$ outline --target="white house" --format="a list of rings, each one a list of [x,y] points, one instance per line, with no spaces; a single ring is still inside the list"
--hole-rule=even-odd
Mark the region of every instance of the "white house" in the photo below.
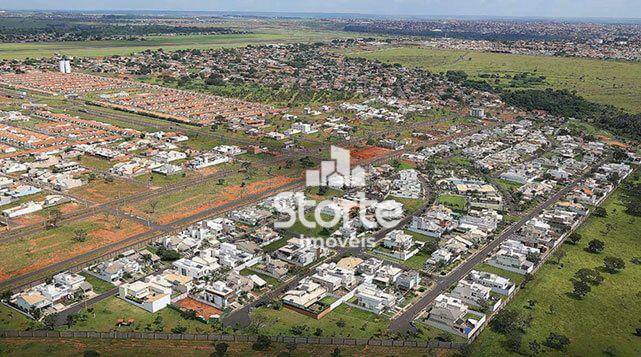
[[[484,314],[473,311],[459,299],[442,294],[436,298],[433,306],[429,313],[428,318],[424,321],[429,325],[466,338],[470,338],[482,325],[487,318]]]
[[[358,306],[364,309],[379,315],[387,309],[394,307],[396,302],[396,297],[393,295],[385,292],[377,287],[376,285],[368,283],[364,283],[357,287],[354,296],[356,297]]]
[[[172,289],[157,284],[140,281],[135,282],[130,284],[122,284],[119,288],[119,297],[128,302],[149,312],[154,313],[164,308],[171,303],[171,299]]]
[[[502,295],[510,295],[514,292],[515,288],[515,284],[508,279],[495,274],[476,270],[472,270],[468,276],[469,280],[485,286],[491,288],[495,292]]]

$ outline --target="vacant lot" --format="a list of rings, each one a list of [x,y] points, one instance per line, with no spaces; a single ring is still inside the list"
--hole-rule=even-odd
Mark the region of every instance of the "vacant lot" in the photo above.
[[[223,185],[213,182],[203,183],[178,192],[166,195],[146,201],[133,204],[124,207],[125,210],[148,218],[162,224],[172,223],[180,219],[186,218],[205,210],[221,206],[232,201],[252,195],[257,195],[295,180],[284,176],[275,176],[268,178],[263,176],[250,178],[251,183],[244,174],[235,174],[226,178]]]
[[[314,319],[284,308],[278,311],[271,308],[262,307],[255,310],[252,314],[252,320],[256,325],[261,326],[258,331],[272,335],[286,335],[290,336],[295,335],[292,331],[293,326],[304,330],[303,336],[312,336],[319,328],[322,337],[365,338],[376,336],[381,336],[386,334],[389,321],[384,317],[358,309],[349,307],[343,304],[319,320]]]
[[[121,241],[137,234],[145,232],[147,228],[131,221],[122,220],[112,217],[105,217],[96,215],[81,221],[71,223],[63,226],[5,243],[0,246],[0,282],[4,280],[37,270],[113,243]],[[80,239],[78,232],[85,232],[84,238]]]
[[[70,193],[81,197],[91,202],[98,203],[103,203],[124,197],[129,196],[142,191],[146,189],[144,184],[130,180],[122,179],[104,180],[106,179],[98,178],[80,187],[72,189]]]
[[[182,326],[187,328],[189,332],[196,333],[212,332],[211,327],[204,323],[196,320],[186,320],[182,318],[180,312],[170,308],[166,308],[154,314],[148,312],[124,301],[116,297],[111,297],[93,305],[93,311],[81,310],[81,320],[70,327],[64,326],[59,329],[64,330],[99,331],[136,331],[140,332],[159,331],[169,332],[174,328],[178,326]],[[118,320],[128,321],[131,319],[134,323],[129,326],[117,326]]]
[[[614,105],[633,112],[641,111],[641,103],[638,99],[641,95],[641,63],[635,62],[607,61],[587,59],[538,56],[528,56],[504,54],[409,47],[389,48],[373,51],[351,53],[351,55],[411,66],[422,67],[433,72],[444,72],[448,70],[464,70],[473,77],[485,74],[498,74],[502,77],[519,73],[528,72],[547,77],[545,82],[553,87],[574,90],[589,99],[601,103]]]
[[[467,205],[467,201],[466,197],[458,195],[448,194],[442,194],[437,198],[437,202],[446,206],[452,209],[460,212],[464,212]]]
[[[615,355],[628,356],[641,355],[641,338],[633,335],[636,329],[641,327],[641,305],[638,300],[641,295],[641,266],[631,263],[632,257],[641,257],[641,239],[638,233],[641,226],[641,218],[628,215],[624,211],[624,206],[619,202],[619,190],[605,204],[608,214],[605,218],[591,217],[578,231],[583,237],[577,246],[567,245],[561,247],[568,255],[561,260],[561,265],[547,263],[523,291],[522,289],[508,306],[532,318],[531,326],[527,329],[521,349],[521,353],[528,353],[530,341],[536,340],[541,344],[551,332],[561,333],[567,336],[571,342],[564,354],[578,356],[601,355],[606,348]],[[603,283],[592,288],[585,298],[579,300],[568,294],[573,289],[571,279],[580,268],[598,268],[604,278]],[[495,354],[507,354],[504,348],[505,337],[486,328],[474,345],[476,354],[480,355]],[[625,268],[617,274],[611,274],[602,270],[604,256],[615,256],[625,260]],[[605,244],[605,250],[599,254],[593,254],[584,250],[591,239],[601,239]],[[536,305],[531,309],[526,307],[531,299]]]

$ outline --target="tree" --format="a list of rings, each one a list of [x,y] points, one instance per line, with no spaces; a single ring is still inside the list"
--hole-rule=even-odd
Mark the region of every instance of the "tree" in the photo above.
[[[155,213],[157,207],[159,203],[159,201],[157,200],[153,200],[149,202],[150,213]]]
[[[182,257],[180,253],[174,250],[164,249],[166,248],[162,247],[158,249],[157,254],[163,262],[164,261],[174,261],[179,259]]]
[[[437,250],[438,250],[439,246],[437,241],[431,240],[427,241],[426,241],[424,245],[421,247],[421,251],[427,255],[430,255]]]
[[[570,234],[568,238],[568,242],[574,245],[578,244],[578,242],[582,239],[582,235],[581,234],[577,232],[574,232]]]
[[[532,355],[538,355],[541,351],[541,347],[540,343],[535,340],[533,340],[528,343],[528,346],[530,350]]]
[[[514,331],[522,330],[524,327],[524,321],[522,317],[518,311],[513,309],[505,308],[497,313],[495,317],[492,321],[490,327],[496,332],[504,334],[507,334]]]
[[[84,229],[78,228],[80,229],[75,229],[73,235],[73,240],[76,242],[84,242],[87,240],[88,234],[86,230]]]
[[[566,252],[565,251],[561,249],[558,249],[552,253],[552,257],[555,259],[555,263],[558,264],[560,264],[561,260],[566,256]]]
[[[59,209],[54,207],[49,212],[47,224],[47,228],[53,228],[57,227],[62,217],[62,213]]]
[[[551,332],[544,342],[544,345],[550,348],[558,350],[563,350],[569,345],[570,341],[568,337],[564,335],[559,333]]]
[[[215,355],[216,357],[220,357],[224,356],[227,352],[229,346],[228,344],[224,342],[220,342],[215,345]]]
[[[289,342],[285,344],[285,346],[287,349],[290,355],[296,350],[297,346],[295,342]]]
[[[187,330],[187,328],[183,326],[179,325],[171,329],[171,332],[175,334],[182,334],[186,332]]]
[[[609,256],[604,258],[604,264],[606,271],[607,271],[613,274],[617,273],[625,267],[625,262],[620,258],[612,256]]]
[[[574,276],[575,280],[583,281],[589,284],[594,285],[598,285],[602,283],[604,279],[601,275],[598,270],[586,268],[582,268],[577,271]]]
[[[600,207],[596,207],[593,212],[593,215],[597,217],[607,217],[607,212],[605,209],[605,208],[598,206]]]
[[[56,325],[57,318],[57,314],[49,314],[44,317],[43,322],[45,329],[52,330],[53,330]]]
[[[539,254],[538,254],[534,252],[528,252],[526,258],[529,261],[535,264],[535,265],[539,263],[540,261],[540,259]]]
[[[507,347],[510,351],[517,352],[520,350],[522,344],[523,334],[521,331],[513,331],[507,334],[505,343]]]
[[[597,254],[603,251],[605,246],[604,242],[595,238],[588,243],[587,251],[591,252],[592,253]]]
[[[267,350],[270,346],[271,344],[271,340],[269,336],[261,334],[257,336],[257,341],[253,343],[252,348],[257,351],[263,351]]]
[[[580,280],[574,280],[572,281],[574,289],[573,293],[576,297],[581,298],[582,298],[586,295],[591,291],[591,287],[590,286],[587,282]]]
[[[83,352],[83,356],[86,357],[99,357],[100,355],[100,353],[94,350],[86,350]]]

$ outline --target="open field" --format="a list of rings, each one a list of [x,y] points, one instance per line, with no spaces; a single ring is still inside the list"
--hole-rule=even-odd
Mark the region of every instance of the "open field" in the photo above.
[[[547,77],[545,82],[554,87],[575,90],[581,95],[596,102],[613,105],[629,111],[637,112],[641,111],[641,103],[638,99],[641,95],[641,62],[606,61],[587,59],[538,56],[531,56],[451,50],[443,50],[424,48],[404,47],[402,48],[387,48],[374,51],[353,52],[349,55],[390,62],[396,62],[408,66],[418,66],[433,72],[444,72],[448,70],[464,70],[473,78],[478,78],[482,74],[498,74],[502,77],[508,74],[513,75],[517,73],[528,72]]]
[[[322,332],[321,337],[364,338],[369,338],[373,336],[380,336],[386,334],[389,321],[384,317],[345,305],[341,305],[319,320],[291,311],[284,307],[279,311],[266,307],[257,308],[252,314],[252,320],[256,323],[260,323],[263,327],[258,329],[262,333],[273,335],[295,335],[291,332],[291,328],[295,326],[303,326],[307,331],[302,335],[313,335],[318,327]],[[341,323],[338,321],[344,321],[344,326],[340,328]]]
[[[261,44],[296,41],[305,42],[324,40],[339,37],[354,37],[353,34],[338,32],[320,32],[304,30],[284,31],[273,29],[247,34],[201,35],[167,36],[148,36],[145,41],[110,40],[104,41],[60,42],[38,43],[6,43],[0,44],[0,59],[29,58],[47,57],[57,53],[73,56],[91,57],[117,55],[126,55],[136,51],[160,48],[171,51],[183,49],[200,49],[238,47],[253,44]]]
[[[31,326],[37,324],[36,322],[30,319],[11,308],[10,308],[3,304],[0,304],[0,329],[4,329],[7,330],[11,329],[16,330],[25,330]],[[2,354],[2,350],[0,350],[0,354]]]
[[[578,231],[583,237],[577,246],[567,245],[561,247],[567,254],[559,266],[548,262],[535,276],[533,281],[508,304],[508,308],[516,309],[524,316],[531,316],[532,321],[523,338],[521,352],[528,353],[528,342],[535,340],[542,343],[551,332],[561,333],[567,336],[571,341],[563,355],[584,356],[602,354],[604,350],[612,348],[615,355],[629,356],[641,354],[641,339],[633,334],[635,329],[641,327],[641,305],[639,299],[641,280],[641,266],[631,263],[632,257],[641,257],[641,242],[638,232],[641,225],[641,218],[628,215],[624,211],[625,207],[619,202],[620,189],[604,205],[609,215],[604,218],[591,217]],[[573,289],[571,279],[577,270],[582,268],[597,268],[605,280],[600,285],[592,286],[592,290],[580,301],[568,294]],[[473,346],[476,355],[496,354],[501,355],[508,354],[503,346],[505,337],[487,328]],[[617,274],[611,274],[602,270],[603,260],[607,256],[615,256],[625,260],[625,268]],[[605,250],[599,254],[593,254],[584,250],[591,239],[601,239],[605,244]],[[527,307],[529,300],[536,301],[533,309]]]
[[[253,177],[250,182],[243,185],[245,175],[235,174],[225,178],[225,185],[219,185],[215,182],[208,182],[191,187],[187,189],[142,202],[138,202],[123,207],[125,211],[146,217],[162,224],[167,224],[212,208],[218,207],[238,198],[261,193],[292,181],[296,179],[281,176],[265,177]]]
[[[145,190],[145,185],[142,183],[138,183],[123,179],[114,179],[113,181],[109,181],[99,178],[89,183],[77,188],[72,189],[70,192],[87,200],[96,203],[104,203],[116,199],[132,195]]]
[[[458,195],[450,194],[442,194],[437,198],[436,202],[442,204],[452,209],[460,212],[464,212],[467,205],[467,201],[466,197]]]
[[[211,326],[197,320],[186,320],[180,316],[180,312],[171,308],[166,308],[154,314],[128,303],[121,299],[116,297],[111,297],[97,303],[92,307],[93,311],[82,310],[80,313],[84,317],[70,328],[66,326],[60,327],[61,330],[91,331],[124,331],[129,332],[136,331],[140,332],[147,331],[157,331],[170,332],[174,327],[181,326],[186,327],[189,332],[196,333],[212,332]],[[127,321],[133,318],[134,322],[131,326],[117,326],[117,322],[120,319]],[[161,323],[154,323],[159,320]]]
[[[216,343],[210,342],[182,341],[139,341],[117,340],[73,339],[3,339],[0,345],[0,354],[15,356],[82,356],[85,351],[92,350],[106,356],[143,356],[156,355],[161,350],[163,356],[193,357],[214,355]],[[297,344],[295,350],[290,352],[285,344],[279,343],[273,343],[267,351],[259,352],[252,350],[252,343],[242,343],[226,342],[229,346],[227,352],[228,356],[244,356],[265,355],[274,356],[284,354],[295,356],[331,356],[335,348],[334,346]],[[413,348],[405,347],[400,350],[396,347],[358,346],[340,346],[339,350],[341,356],[362,356],[366,355],[381,356],[397,355],[401,351],[404,356],[412,357],[425,356],[434,356],[437,352],[419,348]]]
[[[114,217],[105,217],[96,215],[89,218],[2,244],[0,248],[0,259],[2,263],[0,267],[0,281],[31,272],[50,265],[93,250],[111,243],[117,242],[137,234],[145,232],[147,228],[131,221],[125,220],[120,221]],[[84,241],[76,241],[77,231],[86,232],[86,237]],[[116,228],[119,224],[120,228]]]

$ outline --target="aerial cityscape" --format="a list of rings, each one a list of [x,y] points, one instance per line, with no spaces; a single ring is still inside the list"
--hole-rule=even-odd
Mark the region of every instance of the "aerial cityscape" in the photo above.
[[[624,0],[610,4],[587,0],[575,1],[577,12],[554,1],[393,1],[379,6],[374,0],[334,1],[317,4],[279,0],[270,5],[249,1],[124,2],[98,3],[76,0],[63,4],[11,0],[0,5],[0,356],[285,356],[641,356],[641,141],[641,4]]]

